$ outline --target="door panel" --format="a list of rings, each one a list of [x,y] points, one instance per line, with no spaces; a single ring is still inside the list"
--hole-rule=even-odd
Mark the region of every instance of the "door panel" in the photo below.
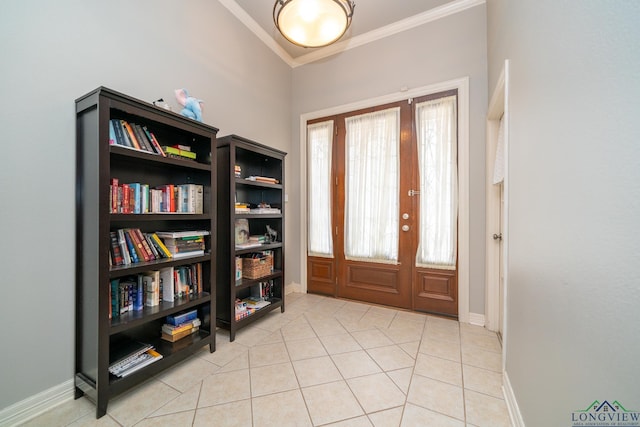
[[[308,257],[307,264],[308,277],[307,286],[308,292],[335,296],[336,291],[335,280],[336,275],[335,268],[335,264],[334,260],[330,258],[314,257]]]
[[[417,269],[415,279],[415,291],[414,308],[415,310],[431,312],[453,316],[457,316],[457,273],[455,270]]]
[[[401,286],[401,269],[397,266],[392,266],[381,264],[351,262],[347,262],[344,283],[338,286],[339,290],[339,296],[341,297],[379,304],[406,308],[410,303],[410,294],[405,287],[407,286]]]

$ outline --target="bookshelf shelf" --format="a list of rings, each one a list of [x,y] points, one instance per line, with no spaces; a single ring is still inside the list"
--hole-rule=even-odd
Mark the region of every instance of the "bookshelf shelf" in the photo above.
[[[197,295],[178,299],[173,302],[161,301],[159,306],[145,307],[139,311],[131,311],[126,313],[118,318],[111,319],[111,323],[110,334],[112,335],[120,333],[130,328],[138,326],[144,323],[162,318],[180,311],[186,310],[211,301],[211,296],[208,292]]]
[[[243,289],[257,284],[266,280],[277,279],[275,278],[282,277],[282,272],[278,270],[274,270],[272,274],[262,277],[255,279],[250,279],[244,278],[235,282],[235,286],[236,290]]]
[[[218,202],[218,217],[217,316],[217,325],[230,331],[230,341],[234,340],[237,331],[277,309],[284,313],[285,308],[284,269],[284,160],[286,153],[236,135],[230,135],[218,139],[217,144]],[[236,281],[236,259],[262,253],[266,250],[273,258],[272,271],[257,278],[244,277]],[[266,235],[267,227],[278,234],[274,241],[255,247],[241,249],[236,247],[236,224],[238,220],[246,221],[250,235]],[[236,319],[236,301],[246,300],[250,297],[266,298],[272,303],[243,318]],[[236,202],[247,204],[249,208],[257,208],[266,203],[272,208],[280,209],[280,213],[235,213]],[[264,180],[275,180],[275,183],[246,180],[249,176],[260,177]],[[236,166],[240,167],[239,176],[236,176]]]
[[[110,154],[124,157],[128,157],[140,162],[140,164],[147,162],[154,164],[162,164],[191,169],[208,171],[206,170],[211,170],[211,165],[206,163],[204,164],[191,160],[185,160],[160,156],[143,151],[139,151],[115,145],[110,145]]]
[[[110,267],[110,276],[112,279],[127,276],[139,274],[151,270],[162,268],[202,262],[206,262],[211,260],[211,254],[210,252],[204,255],[193,257],[189,257],[174,259],[173,258],[142,262],[125,266],[114,266]]]
[[[153,213],[133,214],[111,213],[111,221],[116,222],[120,221],[124,222],[131,221],[137,222],[142,221],[183,221],[187,220],[192,221],[202,220],[206,221],[211,219],[211,214],[199,214],[177,213]]]
[[[235,178],[235,181],[236,185],[241,186],[246,186],[258,188],[262,187],[263,188],[279,189],[283,189],[283,186],[280,184],[275,184],[265,183],[247,180],[242,178]]]
[[[96,418],[103,417],[111,398],[165,370],[208,345],[211,352],[215,351],[216,305],[216,214],[217,206],[216,141],[217,129],[101,86],[76,100],[76,306],[75,397],[87,396],[96,403]],[[115,236],[129,232],[127,239],[142,241],[153,232],[206,230],[208,234],[204,238],[204,254],[177,258],[165,258],[146,256],[147,261],[121,265],[114,252]],[[138,209],[122,209],[117,203],[127,206],[121,198],[124,188],[114,185],[114,178],[123,183],[148,186],[148,190],[170,187],[176,202],[183,200],[181,211],[203,213],[115,213],[145,211]],[[117,348],[136,341],[151,345],[163,357],[135,372],[119,377],[108,372]],[[199,323],[188,336],[173,342],[161,340],[162,325],[167,322],[167,316],[177,315],[187,311],[195,311]],[[135,127],[142,140],[148,134],[146,151],[127,148],[117,144],[123,141],[121,133],[113,132],[116,122],[126,126],[122,120]],[[141,284],[150,277],[160,285],[160,277],[171,282],[168,289],[180,288],[181,296],[149,299],[143,294]],[[182,155],[195,156],[195,160],[162,156],[154,147],[153,138],[157,138],[158,146],[190,146]],[[119,302],[128,299],[134,304],[123,305]],[[141,291],[136,294],[130,290],[136,287]],[[160,276],[161,271],[169,276]]]

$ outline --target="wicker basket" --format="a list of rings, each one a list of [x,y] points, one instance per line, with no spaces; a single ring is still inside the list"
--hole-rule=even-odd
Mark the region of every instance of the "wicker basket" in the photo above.
[[[267,255],[261,258],[242,258],[242,278],[254,279],[270,275],[273,269],[273,255]]]

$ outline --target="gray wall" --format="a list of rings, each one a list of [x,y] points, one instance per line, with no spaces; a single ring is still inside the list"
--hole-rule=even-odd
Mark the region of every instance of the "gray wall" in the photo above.
[[[0,107],[0,129],[2,152],[0,159],[0,261],[1,279],[0,318],[3,324],[0,333],[0,409],[70,380],[73,376],[74,344],[74,225],[75,129],[74,99],[102,85],[148,101],[163,97],[178,111],[172,89],[185,87],[194,95],[204,100],[204,121],[220,129],[220,135],[235,133],[290,152],[291,69],[285,64],[216,1],[198,0],[179,2],[166,0],[112,1],[107,2],[62,0],[55,2],[26,0],[22,1],[3,1],[0,7],[0,93],[4,97]]]
[[[299,125],[300,115],[398,92],[403,85],[410,89],[468,76],[470,84],[470,304],[470,312],[484,314],[484,261],[485,199],[484,182],[485,160],[485,122],[487,103],[486,8],[482,5],[331,57],[293,69],[293,82],[292,133],[294,141],[290,157],[300,160]],[[288,188],[303,202],[305,197],[297,181]],[[304,255],[300,252],[287,257],[287,263],[296,269],[301,263],[294,258]],[[288,224],[300,231],[300,223],[291,224],[302,219],[289,217]],[[290,165],[295,169],[292,174],[300,175],[300,163]]]
[[[640,93],[640,2],[530,0],[510,1],[488,0],[489,87],[494,88],[505,58],[510,60],[509,223],[509,257],[506,370],[526,425],[531,426],[570,425],[572,411],[584,409],[595,400],[618,401],[629,410],[640,408],[640,342],[640,221],[640,121],[638,116]]]

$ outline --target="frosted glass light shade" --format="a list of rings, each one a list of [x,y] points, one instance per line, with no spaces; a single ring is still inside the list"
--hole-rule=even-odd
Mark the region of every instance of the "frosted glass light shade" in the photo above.
[[[353,1],[345,0],[277,0],[274,6],[273,16],[276,27],[286,39],[295,44],[305,47],[321,47],[333,43],[343,36],[350,25],[355,5]]]

